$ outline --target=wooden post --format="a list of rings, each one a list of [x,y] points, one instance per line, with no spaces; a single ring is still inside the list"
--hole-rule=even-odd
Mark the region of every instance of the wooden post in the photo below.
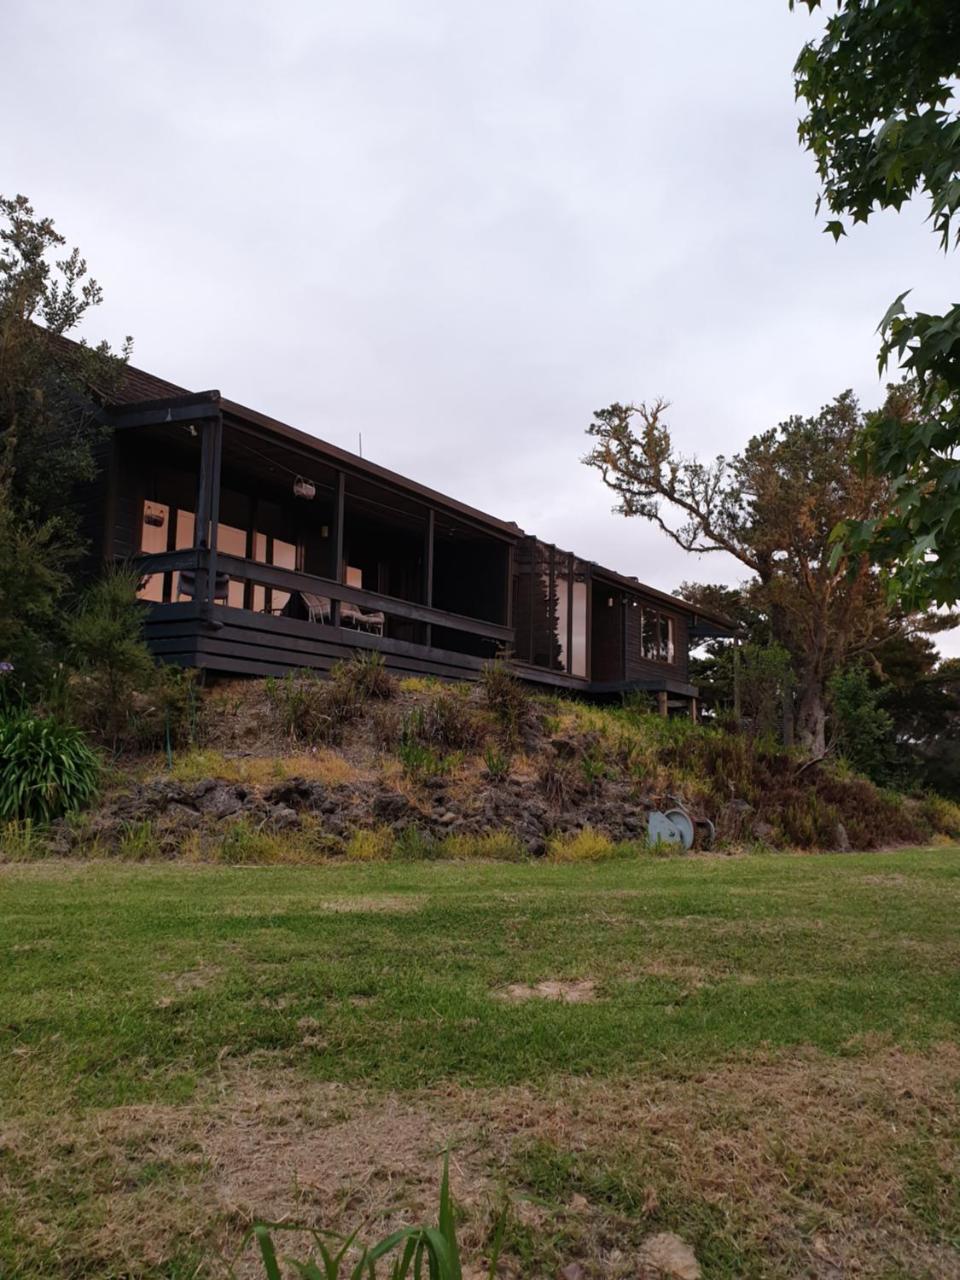
[[[430,608],[433,604],[434,549],[435,537],[435,513],[433,508],[428,508],[425,537],[423,593],[424,603]],[[432,643],[432,627],[431,623],[424,623],[424,642],[429,647]]]
[[[665,718],[669,716],[668,694],[666,690],[662,690],[657,693],[658,703],[658,708],[660,716]]]
[[[690,715],[691,719],[694,724],[698,723],[698,701],[696,697],[690,699]]]
[[[742,714],[741,697],[741,658],[739,637],[734,637],[733,667],[733,712],[735,720],[739,723]]]
[[[216,565],[217,531],[219,520],[221,459],[222,451],[222,417],[218,415],[204,422],[202,428],[200,470],[198,481],[197,507],[194,542],[197,555],[195,601],[208,616],[214,600],[216,587]]]
[[[342,470],[337,472],[337,484],[335,504],[333,537],[332,541],[334,561],[331,576],[334,581],[342,584],[344,577],[344,519],[345,497],[345,474]],[[331,598],[331,625],[339,628],[341,617],[341,601],[337,598]]]

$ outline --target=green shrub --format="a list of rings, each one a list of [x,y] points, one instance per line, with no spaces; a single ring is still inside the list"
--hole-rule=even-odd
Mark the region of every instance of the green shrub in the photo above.
[[[156,662],[144,641],[144,606],[137,596],[140,574],[126,567],[113,568],[87,589],[76,612],[66,621],[71,670],[66,681],[65,702],[70,718],[101,742],[115,749],[179,743],[196,735],[197,701],[195,673]]]
[[[829,684],[833,734],[839,751],[858,770],[879,784],[891,780],[893,749],[893,718],[880,704],[882,692],[872,686],[868,673],[861,662],[834,675]]]
[[[922,817],[936,833],[945,835],[955,839],[960,839],[960,805],[956,802],[932,793],[923,797],[920,806],[920,812]]]
[[[0,720],[0,822],[27,820],[44,823],[87,806],[97,793],[101,767],[99,758],[89,745],[83,731],[51,719],[22,714]]]

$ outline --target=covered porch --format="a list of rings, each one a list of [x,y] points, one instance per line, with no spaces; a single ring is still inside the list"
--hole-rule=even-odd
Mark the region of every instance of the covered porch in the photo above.
[[[325,670],[351,650],[377,650],[395,670],[474,679],[484,662],[513,647],[509,575],[518,529],[466,508],[319,441],[230,404],[212,393],[126,407],[114,414],[114,450],[110,484],[114,558],[135,560],[144,574],[141,597],[151,604],[146,632],[152,649],[171,663],[263,676],[303,667]]]

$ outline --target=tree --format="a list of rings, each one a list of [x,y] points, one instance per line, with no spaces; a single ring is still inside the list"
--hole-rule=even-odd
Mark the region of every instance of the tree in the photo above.
[[[699,553],[728,552],[751,572],[749,606],[769,621],[769,637],[790,655],[795,682],[796,741],[818,755],[826,749],[827,686],[831,676],[890,634],[891,624],[910,631],[943,624],[918,614],[905,614],[888,604],[879,575],[863,555],[832,557],[831,532],[841,520],[867,520],[884,514],[890,496],[887,480],[858,469],[851,456],[865,422],[854,396],[847,391],[812,418],[794,417],[751,439],[740,454],[706,463],[676,453],[665,418],[666,404],[613,405],[596,413],[588,430],[597,443],[584,462],[599,471],[608,487],[618,496],[618,512],[651,520],[683,549]]]
[[[79,483],[95,475],[97,445],[106,432],[97,410],[97,400],[116,388],[131,346],[128,338],[118,356],[104,342],[95,347],[63,340],[101,300],[101,291],[76,248],[56,257],[65,243],[49,218],[38,218],[26,197],[0,198],[0,660],[13,662],[18,677],[36,684],[56,636],[70,584],[69,569],[83,550],[71,501]]]
[[[800,142],[814,154],[822,188],[817,204],[834,214],[824,229],[838,239],[846,233],[845,219],[866,223],[877,210],[899,209],[919,192],[927,198],[933,227],[945,253],[960,240],[952,225],[960,203],[960,113],[956,110],[955,88],[960,69],[960,8],[955,0],[839,0],[819,42],[806,44],[794,67],[796,94],[807,106],[799,127]],[[960,594],[960,305],[941,315],[905,312],[903,293],[882,319],[881,372],[893,356],[916,381],[917,392],[912,402],[888,402],[888,411],[870,421],[861,450],[866,466],[890,481],[890,507],[870,518],[844,521],[836,532],[850,552],[866,551],[890,567],[892,584],[909,606],[930,602],[954,604]],[[812,12],[821,0],[800,0]]]

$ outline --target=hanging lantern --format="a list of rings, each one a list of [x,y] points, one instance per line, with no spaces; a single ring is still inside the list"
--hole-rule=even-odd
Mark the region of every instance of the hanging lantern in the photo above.
[[[293,484],[293,491],[295,496],[309,500],[315,498],[316,492],[316,487],[313,481],[297,476]]]

